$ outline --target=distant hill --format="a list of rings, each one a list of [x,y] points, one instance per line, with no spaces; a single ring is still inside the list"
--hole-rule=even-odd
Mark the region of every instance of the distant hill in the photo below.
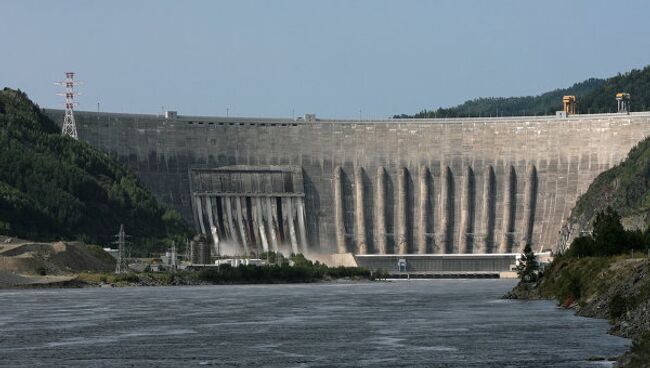
[[[578,113],[597,113],[616,112],[616,107],[615,94],[619,92],[626,92],[631,94],[631,111],[646,111],[650,110],[650,65],[640,70],[636,69],[626,73],[607,79],[606,83],[585,96],[584,98],[578,101]]]
[[[132,242],[134,255],[143,255],[152,250],[163,250],[172,239],[185,239],[189,233],[188,227],[177,212],[160,205],[152,195],[141,185],[136,177],[106,155],[87,144],[61,135],[56,124],[40,112],[39,108],[21,91],[6,88],[0,92],[0,234],[41,241],[66,240],[80,240],[90,243],[107,245],[113,242],[120,224],[124,224]]]
[[[440,108],[436,110],[425,110],[413,115],[395,115],[394,118],[434,118],[478,116],[506,116],[529,115],[553,115],[555,111],[562,110],[562,96],[567,95],[576,95],[577,101],[578,114],[616,112],[615,94],[622,91],[630,93],[632,97],[632,111],[643,111],[650,110],[650,65],[640,70],[635,69],[627,73],[606,79],[598,79],[592,78],[576,84],[568,88],[558,89],[536,96],[514,97],[495,97],[474,99],[457,106],[449,108]]]

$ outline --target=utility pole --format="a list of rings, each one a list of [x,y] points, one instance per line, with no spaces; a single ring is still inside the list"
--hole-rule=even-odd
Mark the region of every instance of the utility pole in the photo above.
[[[118,246],[118,253],[115,273],[119,274],[127,271],[128,267],[125,254],[126,235],[125,233],[123,224],[121,224],[120,229],[117,235],[114,235],[117,237],[117,241],[115,242]]]
[[[57,93],[57,95],[65,97],[65,108],[64,119],[62,127],[62,135],[66,135],[71,137],[76,140],[78,139],[77,131],[73,112],[75,103],[74,101],[74,97],[80,95],[74,92],[74,88],[75,84],[80,84],[79,82],[75,83],[74,80],[74,72],[65,72],[66,77],[65,81],[55,82],[55,84],[65,86],[66,93]]]

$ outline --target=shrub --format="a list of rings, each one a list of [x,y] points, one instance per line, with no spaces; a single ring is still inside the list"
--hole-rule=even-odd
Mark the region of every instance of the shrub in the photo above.
[[[140,279],[138,275],[134,273],[126,273],[122,274],[118,274],[115,278],[115,282],[119,282],[136,283],[140,281]]]
[[[582,295],[582,291],[583,287],[581,278],[576,272],[572,271],[568,271],[566,278],[562,283],[560,295],[562,299],[561,301],[563,302],[568,299],[575,301],[579,300]]]
[[[592,235],[581,236],[574,239],[566,255],[572,257],[601,257],[621,254],[632,249],[639,250],[647,249],[650,244],[650,228],[644,232],[637,230],[626,231],[621,222],[621,217],[610,206],[604,211],[598,213],[593,223],[593,230]]]
[[[626,297],[619,293],[613,296],[608,305],[609,312],[609,316],[611,320],[615,320],[621,317],[627,312],[629,303]]]
[[[574,239],[570,247],[566,253],[567,256],[572,257],[586,257],[593,256],[594,252],[594,244],[593,240],[591,236],[582,236]]]

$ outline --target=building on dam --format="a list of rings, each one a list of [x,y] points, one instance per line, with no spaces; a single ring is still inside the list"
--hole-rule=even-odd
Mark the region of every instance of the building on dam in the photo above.
[[[650,113],[439,119],[341,120],[318,119],[313,114],[297,120],[287,119],[187,116],[170,113],[163,115],[75,112],[79,139],[87,142],[127,165],[162,202],[176,209],[202,233],[225,252],[247,254],[255,250],[289,249],[293,252],[352,253],[359,255],[484,254],[519,252],[527,242],[537,250],[554,250],[560,239],[560,231],[576,201],[598,174],[620,162],[635,144],[650,134]],[[63,121],[63,110],[44,110],[56,122]]]

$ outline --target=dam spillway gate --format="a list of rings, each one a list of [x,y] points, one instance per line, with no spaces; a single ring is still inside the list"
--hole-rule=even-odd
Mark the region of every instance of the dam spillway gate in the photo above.
[[[202,233],[212,239],[217,254],[221,254],[220,244],[229,244],[238,254],[246,254],[280,250],[288,248],[294,254],[306,251],[308,239],[306,234],[303,180],[301,167],[292,166],[253,166],[239,165],[214,168],[190,168],[189,173],[195,219]]]

